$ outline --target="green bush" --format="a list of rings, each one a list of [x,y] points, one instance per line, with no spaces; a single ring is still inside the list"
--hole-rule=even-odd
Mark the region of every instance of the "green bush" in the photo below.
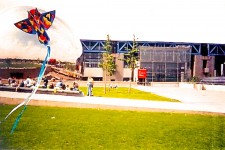
[[[197,77],[195,76],[191,78],[190,82],[200,82],[200,79]]]

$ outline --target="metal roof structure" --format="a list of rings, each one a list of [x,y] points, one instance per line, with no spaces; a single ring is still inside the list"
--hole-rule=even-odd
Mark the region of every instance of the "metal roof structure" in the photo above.
[[[167,42],[147,41],[136,41],[139,47],[140,46],[144,46],[163,47],[167,47],[186,46],[191,46],[191,54],[194,55],[202,55],[204,52],[204,55],[210,56],[223,55],[225,56],[225,44],[204,43],[194,43],[174,42]],[[82,49],[83,47],[83,52],[88,53],[104,52],[104,46],[105,40],[95,40],[81,39]],[[110,41],[112,42],[113,52],[116,53],[126,53],[127,51],[127,49],[131,49],[133,44],[133,41]]]

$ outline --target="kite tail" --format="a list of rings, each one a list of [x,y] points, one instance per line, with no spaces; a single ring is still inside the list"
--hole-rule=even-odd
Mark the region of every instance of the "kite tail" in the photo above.
[[[23,113],[26,109],[27,107],[27,105],[25,105],[23,109],[20,113],[15,121],[11,130],[10,134],[14,134],[13,133],[16,128]]]
[[[46,54],[45,60],[44,60],[40,70],[37,82],[35,86],[32,91],[26,99],[12,110],[5,118],[5,120],[16,110],[23,105],[24,105],[24,107],[20,113],[17,117],[15,121],[14,122],[13,126],[10,133],[13,134],[13,133],[17,126],[19,122],[19,121],[27,107],[27,105],[31,99],[32,97],[36,92],[39,86],[43,76],[46,69],[46,65],[50,57],[50,46],[48,45],[46,45],[47,49],[47,56]]]

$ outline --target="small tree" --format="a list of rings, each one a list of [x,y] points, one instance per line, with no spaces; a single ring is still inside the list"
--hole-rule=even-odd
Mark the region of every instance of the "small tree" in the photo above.
[[[137,54],[138,54],[138,46],[136,40],[135,35],[133,35],[133,44],[131,49],[127,48],[127,52],[128,51],[125,55],[124,53],[124,59],[120,59],[126,62],[128,66],[128,68],[132,69],[131,70],[130,83],[129,89],[129,93],[130,93],[131,85],[131,81],[133,81],[134,75],[134,71],[136,67],[137,69],[137,64],[136,64],[139,58]]]
[[[114,73],[116,69],[116,66],[113,55],[112,54],[112,48],[111,41],[109,35],[107,35],[107,39],[105,43],[104,48],[105,52],[103,54],[101,62],[99,66],[100,67],[103,69],[104,75],[105,84],[104,93],[106,93],[106,82],[107,76],[112,76]]]

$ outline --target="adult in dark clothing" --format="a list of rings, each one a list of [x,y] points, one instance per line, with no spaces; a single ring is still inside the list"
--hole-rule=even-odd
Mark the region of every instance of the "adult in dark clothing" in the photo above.
[[[48,79],[46,77],[44,80],[44,88],[47,88],[48,84]]]

